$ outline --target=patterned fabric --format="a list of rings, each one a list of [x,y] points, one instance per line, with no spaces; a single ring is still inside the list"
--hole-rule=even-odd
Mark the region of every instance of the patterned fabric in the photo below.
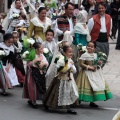
[[[46,83],[45,78],[45,74],[41,74],[38,68],[34,67],[30,68],[32,69],[32,75],[37,87],[38,87],[39,93],[43,93],[41,94],[45,93],[46,89]]]
[[[71,65],[70,60],[67,61],[69,61],[68,63],[68,67],[66,67],[66,64],[64,67],[53,80],[50,85],[45,94],[43,99],[43,103],[48,106],[52,108],[54,108],[70,105],[74,103],[75,103],[75,102],[78,98],[78,90],[75,82],[73,77],[73,73],[70,71],[70,67],[72,64]],[[74,67],[72,70],[74,71]],[[69,75],[70,73],[70,77]]]
[[[62,31],[65,32],[66,31],[70,31],[70,27],[68,19],[66,15],[64,13],[62,16],[61,15],[59,19],[57,19],[58,28]],[[63,34],[62,36],[59,36],[58,40],[59,38],[59,41],[63,39]],[[74,27],[74,17],[72,17],[73,25]]]

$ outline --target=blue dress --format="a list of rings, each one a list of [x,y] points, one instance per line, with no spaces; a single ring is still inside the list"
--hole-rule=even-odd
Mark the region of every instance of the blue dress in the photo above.
[[[87,43],[86,36],[88,35],[86,35],[75,33],[75,38],[73,42],[74,45],[77,45],[81,43],[83,46],[86,46],[88,42]]]

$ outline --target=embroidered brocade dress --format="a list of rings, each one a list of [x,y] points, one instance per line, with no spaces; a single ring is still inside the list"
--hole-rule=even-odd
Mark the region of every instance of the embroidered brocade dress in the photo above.
[[[40,72],[40,70],[36,67],[35,63],[34,65],[32,60],[31,62],[28,62],[27,67],[26,79],[25,80],[23,92],[23,98],[26,98],[32,100],[39,100],[41,96],[45,93],[46,89],[46,87],[45,74]],[[42,54],[41,53],[42,61],[40,62],[46,62],[48,65],[48,63],[44,55]],[[36,55],[36,58],[40,56]]]
[[[86,102],[103,101],[107,100],[112,98],[112,93],[111,93],[107,83],[105,80],[104,76],[103,78],[103,74],[101,70],[102,69],[96,69],[96,71],[92,72],[94,71],[87,70],[87,66],[89,65],[91,66],[95,65],[93,63],[95,62],[93,62],[96,57],[96,56],[95,52],[94,54],[90,54],[86,52],[87,53],[82,54],[82,56],[80,58],[80,65],[82,68],[82,69],[79,73],[78,78],[77,76],[76,82],[78,89],[79,96],[79,100]]]
[[[75,82],[73,76],[73,75],[74,72],[75,74],[76,70],[75,66],[70,63],[71,59],[69,59],[68,62],[69,63],[65,65],[63,69],[59,72],[58,73],[51,83],[45,94],[43,98],[43,103],[47,106],[53,108],[57,108],[65,106],[68,106],[74,103],[78,98],[78,90]],[[71,67],[73,72],[72,74],[70,71],[70,69]],[[70,78],[72,79],[70,81],[69,77],[69,72],[70,72]]]

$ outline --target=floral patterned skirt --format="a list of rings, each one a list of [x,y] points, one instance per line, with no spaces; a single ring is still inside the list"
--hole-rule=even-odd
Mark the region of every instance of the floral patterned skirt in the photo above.
[[[78,94],[77,87],[74,80],[69,81],[67,80],[61,80],[57,78],[59,77],[55,77],[51,83],[45,94],[43,98],[43,103],[47,106],[52,108],[56,108],[60,107],[59,108],[64,106],[68,106],[74,103],[75,103],[75,102],[78,98]]]

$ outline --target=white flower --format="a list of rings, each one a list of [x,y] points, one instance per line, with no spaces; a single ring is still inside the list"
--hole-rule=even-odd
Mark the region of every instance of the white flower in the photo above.
[[[60,60],[64,60],[64,56],[62,55],[60,55],[59,58]]]
[[[2,50],[0,50],[0,55],[5,56],[7,54]]]
[[[32,46],[35,42],[35,40],[31,38],[26,40],[28,41],[28,44],[29,42]]]
[[[46,48],[43,49],[45,50],[43,50],[45,54],[46,54],[50,51]]]
[[[19,16],[19,14],[15,13],[13,13],[12,16],[14,18],[18,18]]]
[[[53,13],[54,16],[56,16],[56,13]]]
[[[105,53],[101,54],[106,57],[107,57]]]
[[[58,69],[59,68],[65,66],[64,56],[62,55],[60,55],[59,58],[59,60],[58,60],[56,65]]]
[[[83,51],[87,51],[87,50],[86,46],[83,46],[82,49]]]
[[[59,59],[57,62],[57,66],[56,64],[57,68],[59,68],[65,66],[65,61],[63,59]]]
[[[30,54],[29,53],[29,51],[25,51],[22,55],[22,58],[26,58],[26,55]]]

